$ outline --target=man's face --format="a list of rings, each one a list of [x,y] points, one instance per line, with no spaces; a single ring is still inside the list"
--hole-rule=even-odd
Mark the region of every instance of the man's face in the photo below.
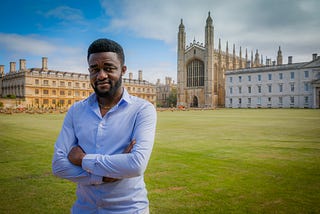
[[[121,89],[122,77],[126,70],[126,66],[123,65],[122,66],[117,54],[113,52],[102,52],[100,53],[96,53],[90,54],[88,61],[89,67],[88,69],[90,73],[90,82],[96,94],[100,97],[109,97],[115,96],[116,92]]]

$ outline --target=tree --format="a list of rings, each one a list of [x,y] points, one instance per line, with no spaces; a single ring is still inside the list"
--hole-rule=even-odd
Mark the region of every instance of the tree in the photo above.
[[[173,88],[170,93],[168,99],[168,106],[171,107],[175,107],[177,103],[177,89],[175,88]]]

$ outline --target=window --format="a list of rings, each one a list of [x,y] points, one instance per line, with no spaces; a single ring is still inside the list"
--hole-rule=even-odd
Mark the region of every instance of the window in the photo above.
[[[305,78],[309,78],[309,71],[304,71],[304,76]]]
[[[260,73],[258,76],[258,81],[261,81],[262,79]]]
[[[242,82],[242,76],[237,77],[239,78],[239,82]]]
[[[268,80],[272,80],[272,74],[268,74]]]
[[[240,98],[239,97],[238,101],[241,106],[242,99]]]
[[[306,92],[309,91],[309,84],[308,83],[304,83],[304,88]]]
[[[283,104],[283,99],[284,98],[280,97],[277,99],[279,100],[279,104]]]
[[[268,102],[271,103],[271,99],[272,101],[271,97],[268,97]]]
[[[251,76],[249,74],[248,79],[249,83],[251,80]]]
[[[261,97],[258,97],[257,100],[257,104],[260,105],[261,105]]]
[[[82,85],[82,88],[86,88],[86,84],[84,82]]]
[[[48,99],[44,99],[43,102],[43,104],[47,104],[45,105],[49,104],[49,100]]]
[[[305,104],[308,104],[309,102],[309,97],[307,96],[304,97]]]
[[[68,87],[71,87],[72,83],[70,82],[68,82]]]
[[[49,85],[48,82],[48,80],[43,80],[43,85]]]
[[[68,96],[71,96],[72,95],[72,91],[70,90],[68,90]]]
[[[251,86],[248,86],[248,93],[251,93]]]
[[[53,90],[52,93],[52,95],[56,95],[56,90]]]
[[[77,83],[79,82],[75,83],[75,87],[78,88],[79,88],[79,83]]]
[[[60,93],[60,95],[65,95],[65,91],[61,90]]]
[[[60,86],[64,87],[65,86],[65,82],[63,81],[61,81],[60,84]]]
[[[39,80],[37,79],[35,79],[35,84],[38,85],[39,85]]]
[[[39,94],[39,89],[35,89],[35,94]]]
[[[242,92],[242,87],[238,87],[239,91],[239,94],[243,93]]]
[[[282,80],[283,78],[283,73],[279,73],[279,79]]]
[[[290,72],[290,78],[293,79],[295,78],[294,72]]]
[[[48,90],[43,90],[43,94],[46,95],[50,94],[49,93]]]
[[[283,84],[279,84],[279,92],[283,92]]]
[[[232,105],[232,98],[230,98],[229,101],[230,105]]]
[[[233,80],[232,77],[229,77],[229,81],[231,84]]]
[[[290,103],[293,104],[294,104],[294,96],[291,96],[290,99]]]
[[[230,94],[234,93],[233,92],[233,88],[231,86],[229,89]]]
[[[248,98],[248,104],[251,104],[251,98]]]
[[[261,93],[261,86],[259,84],[258,89],[258,93]]]
[[[191,87],[204,86],[204,64],[202,61],[198,60],[192,60],[187,66],[187,87]]]
[[[52,81],[52,86],[56,86],[56,81]]]
[[[294,92],[295,89],[294,84],[290,84],[290,91],[293,92]]]
[[[272,85],[268,85],[268,92],[271,93],[272,91]]]

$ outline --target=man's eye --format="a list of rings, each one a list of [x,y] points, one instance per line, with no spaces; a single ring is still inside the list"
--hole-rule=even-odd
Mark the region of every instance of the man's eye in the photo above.
[[[111,66],[107,66],[109,67],[105,67],[104,70],[108,72],[114,72],[112,71],[116,70],[116,68]]]

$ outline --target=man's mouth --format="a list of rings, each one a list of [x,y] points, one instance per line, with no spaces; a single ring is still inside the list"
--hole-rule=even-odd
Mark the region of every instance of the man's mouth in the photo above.
[[[97,81],[96,84],[96,86],[102,86],[111,85],[111,81]]]

